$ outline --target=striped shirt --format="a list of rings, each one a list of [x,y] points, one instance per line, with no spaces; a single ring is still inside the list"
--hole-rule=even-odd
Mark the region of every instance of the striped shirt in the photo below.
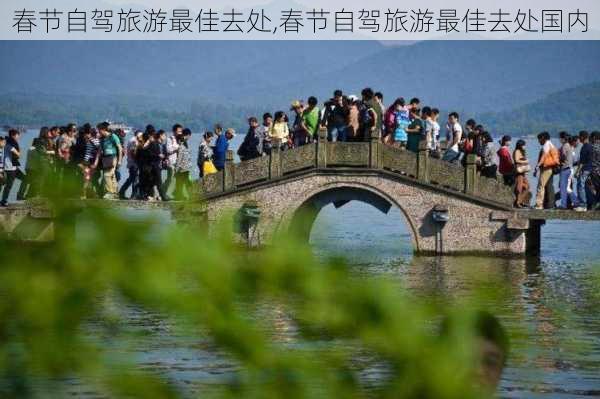
[[[100,140],[96,138],[91,138],[90,141],[86,142],[85,149],[84,162],[90,164],[95,162],[100,146]]]

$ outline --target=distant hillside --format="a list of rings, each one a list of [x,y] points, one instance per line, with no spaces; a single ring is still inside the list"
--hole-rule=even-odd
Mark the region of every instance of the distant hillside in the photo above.
[[[358,95],[360,89],[367,86],[383,91],[388,102],[398,96],[417,96],[429,103],[445,109],[455,109],[469,114],[508,109],[535,101],[553,92],[600,80],[600,43],[591,41],[427,41],[404,46],[387,46],[371,41],[158,41],[42,42],[0,41],[0,51],[5,62],[0,64],[0,91],[4,93],[52,93],[62,95],[153,97],[161,108],[187,111],[193,100],[217,104],[260,105],[270,109],[285,106],[293,99],[316,95],[322,100],[338,87]]]
[[[182,111],[161,107],[155,98],[149,97],[135,97],[121,96],[117,97],[105,96],[65,95],[58,102],[38,96],[12,95],[14,96],[0,96],[0,126],[20,126],[39,127],[47,125],[65,125],[71,122],[82,124],[87,122],[96,123],[106,120],[123,121],[136,128],[142,128],[150,123],[154,124],[157,128],[168,129],[175,123],[181,123],[197,132],[208,130],[217,122],[244,132],[247,127],[246,118],[253,115],[260,116],[265,112],[264,108],[254,105],[245,106],[225,105],[209,102],[194,101],[186,110]]]
[[[496,135],[505,134],[523,135],[536,134],[542,131],[547,131],[554,133],[565,130],[572,133],[576,133],[582,130],[600,130],[600,82],[595,82],[551,94],[542,99],[510,111],[504,111],[496,113],[483,113],[477,118],[483,123]]]

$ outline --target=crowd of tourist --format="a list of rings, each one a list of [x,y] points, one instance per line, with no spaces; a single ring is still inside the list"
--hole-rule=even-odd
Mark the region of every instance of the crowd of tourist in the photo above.
[[[298,100],[291,104],[290,115],[283,111],[264,114],[261,122],[255,117],[248,118],[248,131],[237,153],[242,161],[269,155],[275,145],[284,151],[316,142],[320,128],[327,129],[327,141],[358,142],[377,137],[385,144],[404,150],[416,152],[425,149],[434,157],[453,163],[465,165],[469,158],[474,161],[480,174],[491,179],[501,178],[504,184],[514,187],[516,208],[530,208],[532,197],[528,175],[532,173],[538,180],[535,208],[540,209],[558,208],[585,211],[600,208],[600,132],[583,132],[572,136],[565,132],[559,133],[560,147],[556,149],[548,132],[539,133],[538,140],[542,148],[537,159],[530,159],[525,140],[519,139],[513,149],[511,136],[502,136],[497,149],[491,134],[472,118],[462,125],[458,113],[450,113],[445,124],[445,140],[441,138],[440,112],[437,108],[422,106],[418,97],[408,101],[398,97],[386,108],[383,95],[366,87],[359,97],[338,91],[319,108],[318,98],[310,97],[305,103]],[[122,129],[111,130],[109,123],[103,122],[94,127],[90,125],[42,128],[30,147],[23,150],[19,142],[20,131],[10,130],[7,137],[0,137],[0,171],[1,205],[5,207],[16,179],[21,181],[16,200],[42,196],[51,181],[64,181],[68,176],[80,181],[80,198],[155,200],[169,201],[173,198],[181,200],[192,197],[191,183],[194,166],[189,142],[192,131],[176,123],[169,134],[150,125],[128,138]],[[236,136],[236,130],[216,124],[213,129],[202,134],[196,164],[201,178],[224,169],[230,141]],[[128,175],[119,190],[121,164],[126,166]],[[559,194],[554,193],[554,175],[559,179]],[[26,170],[22,171],[21,162],[25,157]]]

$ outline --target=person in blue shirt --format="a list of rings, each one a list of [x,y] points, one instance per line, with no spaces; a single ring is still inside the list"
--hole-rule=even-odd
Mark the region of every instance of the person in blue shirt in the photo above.
[[[222,133],[223,129],[220,125],[215,125],[215,131],[217,138],[216,143],[213,152],[213,162],[217,170],[222,171],[225,165],[226,156],[229,146],[229,141],[235,137],[235,132],[233,129],[229,129],[224,133]]]

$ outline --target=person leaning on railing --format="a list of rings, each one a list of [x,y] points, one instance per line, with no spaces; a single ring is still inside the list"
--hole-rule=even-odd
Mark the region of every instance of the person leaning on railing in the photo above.
[[[288,142],[290,135],[289,127],[287,122],[285,113],[282,111],[277,111],[275,114],[274,121],[269,132],[269,140],[273,143],[280,142],[282,151],[288,147]]]

